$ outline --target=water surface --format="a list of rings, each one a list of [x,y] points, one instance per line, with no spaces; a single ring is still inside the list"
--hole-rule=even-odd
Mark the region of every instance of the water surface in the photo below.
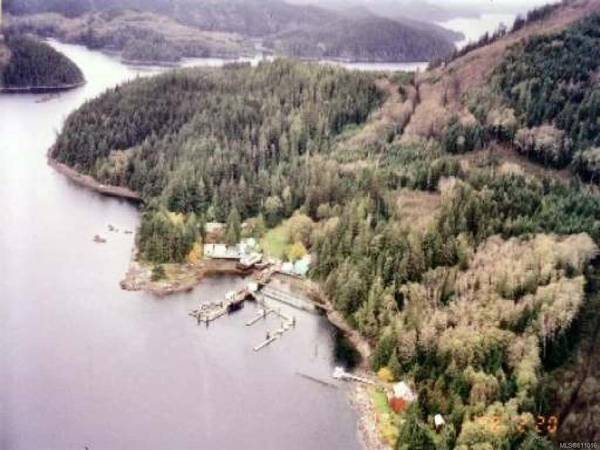
[[[298,376],[298,372],[329,379],[333,366],[332,329],[322,318],[296,312],[298,327],[258,354],[251,349],[279,324],[274,318],[248,329],[243,323],[256,312],[250,307],[213,325],[208,329],[197,326],[187,314],[201,302],[221,299],[225,292],[242,284],[243,280],[228,278],[208,280],[192,293],[161,299],[146,294],[121,291],[118,282],[128,267],[134,236],[122,232],[137,227],[140,213],[130,204],[101,196],[74,185],[47,166],[45,155],[66,116],[83,102],[121,81],[155,73],[160,69],[127,67],[106,55],[77,46],[52,43],[81,66],[89,84],[39,104],[40,96],[28,95],[0,96],[0,331],[0,448],[4,450],[136,449],[359,449],[355,416],[342,389],[332,389]],[[106,244],[95,244],[92,239],[96,233],[108,239]],[[108,232],[109,223],[120,229],[118,233]]]

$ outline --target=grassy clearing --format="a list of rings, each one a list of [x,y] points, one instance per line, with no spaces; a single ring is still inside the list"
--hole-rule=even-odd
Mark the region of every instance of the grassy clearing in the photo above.
[[[371,396],[376,409],[379,414],[387,414],[392,413],[387,397],[386,393],[382,390],[377,388],[371,388]]]
[[[369,388],[372,401],[377,417],[378,430],[384,441],[388,443],[391,447],[395,447],[398,437],[399,432],[400,416],[395,413],[390,406],[387,397],[386,392],[378,388],[371,387]]]
[[[266,255],[277,258],[282,259],[285,257],[287,248],[289,244],[286,222],[283,223],[268,231],[263,237],[260,242],[261,247]]]

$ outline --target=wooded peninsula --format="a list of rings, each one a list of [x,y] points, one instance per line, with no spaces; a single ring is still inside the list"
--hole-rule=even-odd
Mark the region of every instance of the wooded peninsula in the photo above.
[[[11,92],[20,92],[24,91],[41,92],[67,89],[79,86],[84,83],[84,78],[80,69],[70,60],[50,46],[31,37],[12,33],[4,33],[4,37],[0,44],[0,91]]]

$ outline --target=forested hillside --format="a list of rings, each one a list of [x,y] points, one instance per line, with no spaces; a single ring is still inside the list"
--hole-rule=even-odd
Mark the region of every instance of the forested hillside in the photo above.
[[[9,56],[4,64],[0,68],[0,88],[31,88],[72,86],[84,82],[83,75],[79,68],[69,59],[46,44],[29,37],[9,33],[4,36]]]
[[[315,57],[329,59],[344,59],[366,61],[427,61],[439,58],[452,53],[454,46],[442,33],[436,33],[432,28],[420,29],[416,26],[405,25],[400,27],[397,22],[387,19],[376,17],[341,18],[323,27],[314,27],[282,33],[273,38],[272,46],[279,51],[287,55],[310,58]]]
[[[32,33],[45,37],[53,37],[66,42],[81,44],[94,49],[106,49],[122,51],[124,60],[146,62],[177,62],[183,57],[234,57],[251,54],[253,50],[249,43],[244,43],[240,35],[229,33],[203,31],[180,23],[168,16],[145,11],[115,9],[109,11],[93,12],[74,17],[68,17],[55,13],[46,13],[31,15],[8,17],[7,28],[19,33]]]
[[[366,9],[359,14],[348,16],[344,13],[314,6],[301,6],[289,4],[282,0],[217,0],[149,1],[131,0],[123,2],[92,0],[80,2],[57,0],[42,2],[35,0],[8,0],[6,10],[12,14],[9,20],[11,28],[21,31],[34,32],[44,36],[52,36],[98,48],[107,48],[127,51],[126,58],[144,61],[177,61],[183,56],[241,56],[254,51],[254,43],[258,40],[271,50],[290,56],[339,58],[375,61],[423,61],[446,56],[454,50],[452,42],[461,36],[427,23],[404,20],[392,20],[375,16]]]
[[[183,71],[129,83],[93,100],[69,117],[51,155],[105,183],[126,186],[142,194],[147,203],[138,235],[141,257],[156,263],[184,261],[201,235],[206,221],[247,222],[257,238],[289,218],[304,225],[298,241],[315,256],[310,275],[344,319],[372,344],[372,368],[413,386],[419,397],[406,412],[386,415],[382,426],[387,440],[400,449],[549,449],[562,439],[592,440],[600,434],[591,401],[597,398],[599,315],[598,264],[600,237],[600,199],[595,188],[560,168],[570,164],[596,163],[596,142],[597,14],[571,26],[563,17],[580,18],[600,9],[600,1],[568,2],[549,16],[521,28],[426,75],[354,73],[328,67],[280,60],[253,68],[237,65],[218,70]],[[441,433],[434,433],[433,417],[440,413],[448,424]],[[557,29],[541,38],[531,36],[550,22]],[[481,55],[498,64],[481,68]]]
[[[517,113],[517,118],[523,127],[517,132],[516,142],[520,151],[534,159],[559,168],[572,164],[574,170],[587,179],[596,179],[599,174],[600,136],[600,37],[600,17],[594,16],[557,35],[538,36],[513,49],[505,61],[497,70],[498,89]]]
[[[291,193],[286,200],[285,211],[294,211],[308,198],[334,195],[315,186],[308,181],[321,177],[322,168],[310,158],[327,151],[333,139],[346,126],[363,122],[381,99],[371,75],[350,73],[340,69],[280,61],[273,64],[261,64],[257,69],[236,65],[221,70],[186,70],[122,86],[85,105],[68,119],[53,151],[54,157],[107,183],[127,186],[141,193],[151,206],[144,217],[140,239],[142,251],[149,260],[183,260],[195,241],[197,230],[190,226],[183,230],[164,222],[163,210],[204,215],[207,220],[224,221],[231,210],[235,207],[245,219],[261,212],[279,217],[285,212],[278,196],[285,189]],[[171,241],[180,239],[189,230],[191,234],[174,246]],[[331,189],[339,191],[343,187],[332,185]],[[275,201],[274,211],[268,210]]]

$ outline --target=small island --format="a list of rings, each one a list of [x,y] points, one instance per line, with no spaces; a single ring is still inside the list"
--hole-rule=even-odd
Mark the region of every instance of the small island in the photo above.
[[[65,56],[47,44],[29,36],[11,33],[5,33],[0,40],[0,93],[20,93],[24,92],[41,93],[60,91],[79,87],[85,83],[84,77],[78,66]]]

